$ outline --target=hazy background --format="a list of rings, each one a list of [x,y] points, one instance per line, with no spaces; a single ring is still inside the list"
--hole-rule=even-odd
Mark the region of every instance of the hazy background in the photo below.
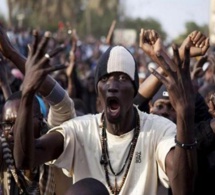
[[[164,41],[168,42],[173,41],[179,44],[188,34],[194,30],[198,30],[210,37],[209,26],[214,22],[210,22],[210,17],[212,17],[210,5],[213,0],[110,0],[106,1],[100,0],[40,0],[36,1],[28,0],[0,0],[0,16],[4,16],[6,19],[6,23],[8,26],[30,28],[39,28],[47,30],[55,31],[60,27],[65,26],[68,21],[77,29],[79,35],[83,38],[87,35],[91,35],[98,39],[99,38],[107,35],[108,30],[112,21],[116,18],[117,24],[116,28],[120,29],[124,29],[124,33],[127,40],[137,39],[140,28],[154,29],[160,34]],[[8,15],[7,2],[11,2],[12,8]],[[136,32],[128,32],[127,29],[132,29]],[[115,36],[118,40],[120,37]]]
[[[138,17],[145,18],[150,16],[159,20],[168,34],[171,38],[175,37],[181,33],[182,33],[184,29],[184,25],[186,21],[194,21],[199,24],[209,24],[209,12],[210,0],[127,0],[121,1],[122,5],[123,3],[126,10],[126,15],[133,17]],[[6,0],[0,0],[0,10],[4,15],[8,15],[7,3],[6,5]]]
[[[145,18],[149,16],[157,19],[163,26],[164,30],[166,30],[169,36],[172,38],[177,36],[184,31],[185,22],[190,21],[194,21],[200,25],[205,24],[209,24],[210,8],[210,0],[126,0],[126,14],[127,14],[133,17],[138,17]]]

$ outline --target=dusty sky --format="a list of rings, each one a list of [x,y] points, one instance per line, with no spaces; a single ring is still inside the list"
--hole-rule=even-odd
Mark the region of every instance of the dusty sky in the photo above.
[[[205,24],[209,24],[209,22],[210,0],[120,0],[121,4],[125,6],[126,14],[133,17],[138,17],[143,18],[152,17],[158,20],[162,24],[163,28],[167,33],[170,39],[174,38],[176,36],[184,31],[184,25],[186,21],[193,21],[200,25]],[[0,0],[0,13],[7,15],[7,11],[6,0]]]
[[[134,17],[138,17],[143,18],[152,17],[158,20],[162,24],[163,28],[171,38],[172,38],[184,32],[184,26],[185,22],[189,21],[193,21],[200,25],[209,24],[210,6],[210,0],[126,0],[126,4],[123,3],[126,7],[126,14]],[[124,0],[121,0],[122,3]]]

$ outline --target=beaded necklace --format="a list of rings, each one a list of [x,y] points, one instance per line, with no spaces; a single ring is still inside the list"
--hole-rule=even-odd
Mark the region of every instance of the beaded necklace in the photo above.
[[[104,117],[102,119],[103,126],[102,127],[102,141],[101,139],[102,145],[102,154],[100,162],[104,167],[106,179],[108,186],[111,192],[115,195],[119,194],[125,182],[130,166],[133,156],[135,148],[139,134],[140,130],[140,123],[139,116],[136,108],[135,110],[135,118],[136,124],[132,140],[131,139],[130,148],[128,154],[122,167],[118,172],[115,172],[112,167],[109,156],[107,140],[106,129],[106,125]],[[111,172],[115,177],[115,185],[113,186],[111,185],[110,180],[108,169],[108,165]],[[126,166],[126,169],[121,183],[118,187],[117,182],[117,176],[121,175],[121,174],[124,170]],[[126,163],[127,164],[127,168],[126,165]]]

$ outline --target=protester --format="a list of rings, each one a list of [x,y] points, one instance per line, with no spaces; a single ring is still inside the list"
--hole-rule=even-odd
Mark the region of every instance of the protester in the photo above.
[[[2,133],[0,139],[0,151],[1,155],[0,160],[1,167],[0,171],[1,179],[1,187],[4,194],[11,194],[16,195],[24,193],[25,194],[41,194],[54,195],[55,186],[54,182],[53,171],[51,167],[46,165],[42,165],[32,170],[21,170],[16,168],[15,163],[13,158],[14,134],[13,130],[15,121],[18,114],[18,110],[21,96],[23,94],[19,91],[14,93],[7,99],[3,108],[3,118],[0,124],[2,129]],[[47,124],[43,120],[43,116],[40,110],[40,105],[37,98],[35,97],[33,98],[34,106],[33,113],[34,117],[33,121],[34,125],[33,132],[35,138],[37,138],[41,135],[46,133],[48,129]]]
[[[213,194],[214,192],[213,182],[215,173],[214,159],[215,143],[215,133],[214,135],[215,130],[214,126],[215,122],[204,107],[208,107],[204,103],[204,98],[197,96],[195,115],[199,113],[203,116],[204,111],[205,112],[204,116],[207,117],[205,120],[198,120],[201,118],[198,116],[194,117],[196,118],[195,127],[196,137],[198,141],[197,149],[198,157],[198,173],[196,181],[195,190],[194,195],[209,194]],[[173,121],[176,121],[175,114],[176,114],[170,102],[167,90],[163,85],[152,99],[150,112],[167,118]],[[201,105],[197,105],[200,103],[201,101]]]
[[[45,99],[45,100],[50,106],[48,118],[48,123],[50,127],[61,124],[63,122],[72,118],[76,116],[74,105],[73,101],[69,97],[66,91],[64,91],[60,85],[49,76],[45,80],[40,88],[40,93]],[[4,56],[13,62],[23,73],[28,72],[28,67],[25,67],[26,60],[13,46],[9,40],[4,30],[0,26],[0,50]],[[55,167],[54,166],[55,187],[55,191],[56,195],[63,193],[72,185],[72,178],[69,178],[63,174],[62,170]],[[45,34],[46,38],[42,41],[40,46],[45,49],[46,44],[46,40],[50,38],[49,34]],[[34,32],[35,41],[39,38],[39,34],[36,32]],[[53,53],[56,54],[64,48],[60,47]],[[29,76],[33,79],[37,80],[37,78]],[[31,73],[27,74],[31,76]]]
[[[203,97],[199,94],[197,89],[195,92],[195,120],[195,130],[196,138],[198,142],[197,146],[198,160],[198,172],[195,185],[194,193],[195,195],[208,194],[215,194],[214,190],[213,183],[215,171],[214,160],[215,138],[215,129],[214,127],[215,121],[208,112],[208,108],[205,102]],[[156,114],[167,118],[176,123],[176,113],[174,109],[171,104],[169,95],[167,90],[164,85],[160,86],[161,82],[151,75],[139,88],[139,96],[136,100],[136,104],[138,99],[141,106],[145,101],[149,102],[150,108],[150,113]],[[205,71],[199,68],[203,66],[203,62],[208,58],[202,57],[199,63],[196,63],[191,73],[192,81],[196,89],[196,82],[193,81],[197,75],[203,75]],[[159,44],[161,45],[161,40],[159,40],[159,43],[155,41],[159,38],[156,37],[154,43],[150,43],[150,39],[144,44],[149,44],[147,48],[154,47],[157,43],[157,49]],[[155,56],[155,50],[151,48],[149,56]],[[202,39],[202,40],[206,40],[206,36],[205,39],[203,35],[198,37]],[[164,74],[162,70],[158,69],[158,71]],[[155,92],[159,87],[161,88],[155,94]],[[192,47],[198,47],[194,43]],[[204,55],[205,53],[203,52],[198,55]],[[208,42],[205,42],[205,43],[207,47]],[[143,47],[144,50],[147,47]],[[150,89],[146,87],[150,87]],[[214,112],[214,105],[213,110]],[[161,46],[158,47],[161,48]]]
[[[38,139],[34,140],[31,129],[32,127],[32,119],[30,113],[32,113],[32,102],[30,97],[35,94],[42,82],[43,76],[37,81],[30,79],[27,71],[23,83],[23,90],[20,108],[20,113],[16,121],[16,128],[14,152],[17,166],[21,168],[35,167],[46,162],[51,161],[50,163],[66,169],[73,174],[74,183],[88,177],[96,178],[103,183],[112,194],[156,194],[157,191],[158,179],[167,187],[171,186],[174,194],[192,194],[196,167],[196,142],[193,131],[194,119],[194,97],[192,93],[188,93],[193,90],[189,73],[189,46],[184,48],[185,56],[182,62],[178,55],[178,50],[174,47],[174,62],[164,56],[165,60],[171,61],[171,65],[176,69],[176,73],[166,67],[162,57],[158,57],[162,65],[168,75],[167,79],[163,79],[157,72],[153,72],[160,80],[166,84],[168,91],[170,95],[172,104],[177,113],[177,132],[175,124],[165,118],[154,115],[149,115],[138,110],[133,104],[133,99],[137,92],[139,82],[137,68],[134,60],[131,54],[123,46],[115,46],[108,49],[102,56],[98,62],[95,77],[96,89],[105,112],[94,115],[87,115],[75,118],[64,123],[60,126],[54,128],[47,134]],[[35,42],[32,48],[38,48],[29,54],[27,66],[34,67],[34,72],[29,71],[34,75],[42,69],[46,74],[50,68],[46,64],[45,52]],[[23,159],[32,154],[32,158],[27,162]],[[20,139],[20,135],[25,136],[25,138]],[[184,79],[178,79],[181,75]],[[23,151],[24,148],[28,148],[28,150]]]

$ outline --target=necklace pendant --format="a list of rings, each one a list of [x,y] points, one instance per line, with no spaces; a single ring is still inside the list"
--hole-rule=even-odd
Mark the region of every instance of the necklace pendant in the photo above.
[[[101,165],[105,164],[104,156],[102,154],[101,156],[100,163]]]
[[[102,124],[103,122],[102,129],[102,140],[101,138],[102,153],[100,161],[100,164],[104,166],[106,181],[112,194],[114,195],[118,195],[120,192],[125,182],[128,172],[130,168],[131,162],[134,155],[135,147],[139,136],[140,130],[140,120],[139,115],[137,109],[134,110],[136,111],[135,116],[136,124],[132,140],[131,141],[129,152],[128,151],[127,157],[121,169],[117,172],[114,171],[111,164],[109,156],[108,147],[107,141],[106,130],[105,131],[106,126],[104,118],[104,113],[102,116]],[[114,181],[115,179],[113,186],[111,185],[110,178],[108,170],[108,166],[113,175],[115,176]],[[122,175],[124,171],[124,175],[121,182],[119,183],[119,187],[118,189],[117,180],[117,176]],[[126,169],[124,168],[127,167]]]
[[[107,161],[104,156],[105,155],[102,155],[100,160],[100,164],[103,165],[107,166],[105,165],[107,165]]]

